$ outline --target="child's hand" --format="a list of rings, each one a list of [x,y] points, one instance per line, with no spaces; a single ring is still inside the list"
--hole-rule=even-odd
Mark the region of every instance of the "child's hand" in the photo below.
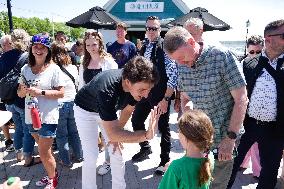
[[[159,108],[155,106],[154,109],[152,109],[150,114],[149,125],[148,129],[146,133],[146,139],[149,140],[153,139],[154,136],[157,129],[159,118],[162,113],[162,112]]]

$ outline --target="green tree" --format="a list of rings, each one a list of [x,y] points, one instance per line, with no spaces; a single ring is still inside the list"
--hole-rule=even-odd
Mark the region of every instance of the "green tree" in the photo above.
[[[61,31],[65,32],[68,37],[72,40],[76,40],[78,38],[82,37],[83,33],[84,35],[85,29],[83,28],[72,28],[65,25],[65,23],[59,22],[54,22],[52,23],[48,18],[42,19],[40,19],[36,17],[29,18],[17,17],[13,16],[13,25],[14,29],[21,28],[25,30],[31,35],[38,34],[36,33],[48,32],[52,37],[54,31],[54,32]],[[9,33],[9,25],[8,16],[7,12],[2,11],[1,13],[0,11],[0,30],[2,30],[5,34]],[[54,26],[54,30],[53,29]]]

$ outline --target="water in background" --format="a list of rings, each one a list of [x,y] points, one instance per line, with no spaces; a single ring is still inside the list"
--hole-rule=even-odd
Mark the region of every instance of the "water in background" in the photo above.
[[[245,43],[246,45],[245,41],[220,41],[221,44],[229,49],[233,52],[239,57],[244,55],[245,51]]]

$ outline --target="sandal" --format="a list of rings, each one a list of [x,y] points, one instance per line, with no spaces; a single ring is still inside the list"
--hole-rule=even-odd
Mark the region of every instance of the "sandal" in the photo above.
[[[32,157],[31,161],[29,162],[31,163],[26,164],[26,163],[22,166],[26,167],[30,167],[34,165],[42,163],[39,157],[34,158],[36,157]]]

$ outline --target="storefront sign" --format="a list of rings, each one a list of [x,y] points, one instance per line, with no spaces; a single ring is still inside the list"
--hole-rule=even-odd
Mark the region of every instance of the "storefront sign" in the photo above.
[[[125,12],[163,12],[164,10],[164,2],[126,2],[125,5]]]

